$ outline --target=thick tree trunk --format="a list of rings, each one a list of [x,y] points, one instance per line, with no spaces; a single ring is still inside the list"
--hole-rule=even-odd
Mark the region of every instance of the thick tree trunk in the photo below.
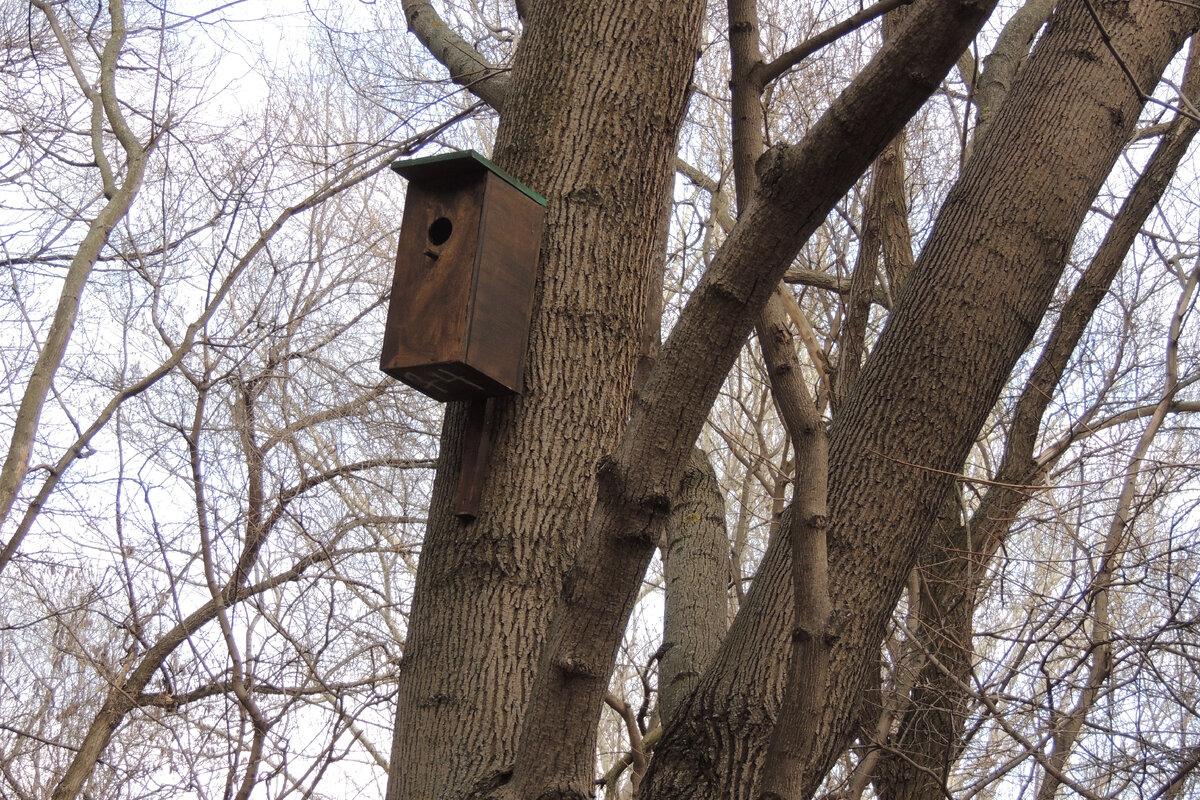
[[[888,619],[949,483],[944,475],[957,471],[1012,369],[1034,333],[1064,266],[1066,253],[1090,203],[1132,131],[1142,103],[1082,2],[1064,3],[1006,104],[954,190],[878,344],[831,431],[831,565],[836,601],[847,621],[834,648],[825,736],[812,758],[817,768],[805,794],[811,793],[848,736],[854,706]],[[1153,0],[1100,10],[1101,18],[1140,85],[1153,85],[1196,22],[1195,10],[1167,13]]]
[[[884,800],[940,800],[944,795],[942,784],[936,780],[936,766],[957,757],[961,724],[956,712],[968,702],[965,684],[971,651],[972,621],[981,579],[1005,538],[1011,523],[1035,494],[1025,487],[1039,484],[1064,450],[1059,449],[1039,459],[1034,452],[1042,420],[1077,344],[1119,270],[1141,227],[1163,194],[1198,129],[1197,123],[1181,115],[1168,129],[1114,221],[1087,270],[1075,286],[1017,404],[1003,460],[991,486],[967,527],[940,519],[922,562],[922,583],[935,602],[921,604],[921,644],[931,656],[921,674],[908,711],[877,772],[876,790]],[[1200,93],[1200,48],[1194,38],[1182,90],[1193,102]]]
[[[646,292],[657,290],[656,224],[673,170],[674,147],[698,42],[700,0],[674,0],[649,6],[628,0],[602,3],[544,2],[533,7],[508,85],[494,159],[549,199],[523,396],[499,402],[479,516],[473,523],[462,523],[449,513],[462,437],[462,409],[448,409],[428,528],[422,553],[402,669],[388,799],[467,796],[504,782],[515,761],[518,734],[550,616],[594,499],[597,459],[614,447],[628,414],[635,366],[640,352]]]
[[[977,110],[974,140],[978,141],[982,139],[995,113],[1003,103],[1019,71],[1027,60],[1033,40],[1054,9],[1055,0],[1027,0],[1006,25],[989,55],[983,61],[983,71],[975,87],[974,100]]]
[[[836,419],[830,435],[830,562],[835,620],[842,621],[832,648],[826,706],[809,760],[808,779],[799,796],[810,796],[850,736],[858,703],[890,616],[950,483],[1015,364],[1034,333],[1061,273],[1066,253],[1088,207],[1136,122],[1142,100],[1109,50],[1082,0],[1064,3],[948,199],[928,243],[905,285],[888,325]],[[707,690],[724,683],[735,696],[757,691],[724,671],[768,655],[769,651],[736,659],[718,658],[680,721],[666,732],[643,792],[646,797],[714,795],[729,788],[719,766],[731,762],[730,742],[713,739],[711,719],[726,712]],[[1197,10],[1150,1],[1097,7],[1107,33],[1139,85],[1151,86],[1197,23]],[[781,617],[791,596],[752,592],[744,610],[764,601]],[[731,629],[729,642],[745,640],[744,627],[771,615],[756,609]],[[754,752],[753,742],[734,742],[743,753]],[[769,555],[762,569],[776,568]]]

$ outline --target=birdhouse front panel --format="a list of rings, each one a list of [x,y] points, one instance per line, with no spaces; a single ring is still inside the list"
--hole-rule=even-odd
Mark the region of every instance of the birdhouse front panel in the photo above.
[[[438,400],[462,400],[519,392],[530,318],[545,201],[472,151],[399,162],[393,167],[409,180],[380,369]]]
[[[480,211],[484,185],[482,180],[452,182],[441,186],[411,185],[406,201],[381,362],[382,370],[440,400],[461,392],[453,365],[465,361],[469,330],[469,320]]]

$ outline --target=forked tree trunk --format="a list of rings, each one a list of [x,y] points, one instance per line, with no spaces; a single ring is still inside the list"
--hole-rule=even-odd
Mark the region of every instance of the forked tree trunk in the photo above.
[[[401,682],[389,798],[453,797],[482,793],[507,780],[553,603],[588,519],[598,459],[615,445],[627,418],[641,434],[624,438],[591,525],[589,550],[614,562],[576,564],[556,629],[565,649],[544,660],[535,724],[525,724],[516,779],[505,793],[586,795],[596,719],[606,674],[645,560],[655,511],[673,489],[661,476],[677,477],[707,408],[752,319],[804,238],[828,209],[825,194],[840,194],[898,128],[886,117],[938,83],[947,44],[983,20],[985,3],[922,4],[923,24],[945,12],[953,28],[911,24],[898,47],[868,67],[870,92],[838,104],[802,146],[780,149],[765,166],[764,186],[687,308],[631,417],[626,415],[646,293],[653,269],[655,221],[666,185],[702,8],[696,0],[649,4],[543,2],[532,7],[504,106],[496,159],[550,199],[525,397],[500,404],[488,480],[478,521],[463,526],[447,514],[461,425],[459,412],[448,414],[441,466],[416,589]],[[814,727],[802,794],[810,794],[844,744],[887,619],[949,483],[1047,305],[1074,232],[1136,118],[1140,102],[1080,1],[1067,3],[1013,92],[1022,98],[1001,112],[951,196],[884,333],[831,430],[831,573],[839,628],[833,644],[826,704]],[[1136,82],[1150,86],[1198,18],[1195,9],[1148,0],[1097,8]],[[735,766],[755,745],[742,728],[717,751],[699,737],[655,759],[675,792],[643,786],[647,796],[711,793],[727,781],[697,757]],[[719,720],[760,652],[732,649],[752,641],[743,622],[683,714],[682,736],[697,713]],[[768,597],[756,587],[758,621],[782,616],[792,593]],[[661,402],[679,393],[700,398],[689,406]],[[583,631],[592,637],[588,653],[572,650]],[[825,177],[820,192],[800,176]],[[889,95],[875,92],[887,75]]]

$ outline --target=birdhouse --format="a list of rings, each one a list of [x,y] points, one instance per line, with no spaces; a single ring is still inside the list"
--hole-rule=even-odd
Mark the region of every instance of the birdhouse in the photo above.
[[[381,360],[381,370],[439,401],[475,399],[519,393],[531,315],[539,245],[546,200],[472,150],[397,162],[391,168],[409,180]]]

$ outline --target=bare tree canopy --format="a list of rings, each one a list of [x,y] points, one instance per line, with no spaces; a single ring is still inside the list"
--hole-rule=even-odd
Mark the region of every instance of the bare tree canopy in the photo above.
[[[873,5],[772,0],[616,0],[141,3],[136,0],[19,0],[0,8],[0,218],[4,460],[0,473],[0,797],[185,798],[385,797],[389,800],[667,800],[685,798],[929,800],[1194,797],[1200,758],[1200,540],[1200,332],[1200,211],[1193,140],[1200,125],[1200,6],[1176,0],[881,0]],[[546,201],[521,394],[491,399],[485,415],[466,400],[437,404],[377,369],[392,279],[405,192],[396,159],[475,149]],[[481,424],[487,436],[477,508],[464,515],[455,498]],[[447,309],[425,308],[412,327],[440,325]]]

